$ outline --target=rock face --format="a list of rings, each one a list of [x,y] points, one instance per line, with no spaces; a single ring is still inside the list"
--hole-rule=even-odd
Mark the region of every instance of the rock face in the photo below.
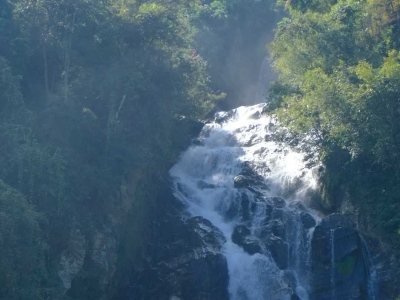
[[[315,300],[323,300],[340,299],[357,300],[368,299],[368,271],[365,262],[368,258],[364,256],[362,241],[358,233],[355,228],[355,219],[353,215],[348,215],[332,214],[322,220],[320,224],[315,229],[312,241],[312,253],[311,257],[312,261],[311,269],[312,277],[312,290],[310,299]]]
[[[222,245],[226,242],[223,234],[207,220],[201,217],[182,217],[183,207],[173,195],[170,190],[164,190],[159,201],[160,207],[154,212],[152,232],[154,236],[150,237],[150,243],[146,243],[142,253],[130,260],[121,261],[114,280],[114,286],[111,299],[116,299],[136,300],[140,299],[153,300],[187,299],[200,300],[225,300],[229,299],[227,287],[229,278],[226,259],[221,253]]]
[[[248,188],[250,187],[255,188],[259,188],[267,190],[268,188],[267,183],[266,185],[265,179],[254,171],[250,163],[250,162],[245,161],[247,162],[243,162],[242,170],[241,171],[234,179],[234,187],[237,188]]]
[[[236,128],[222,128],[240,115],[244,107],[233,112],[217,114],[217,123],[207,126],[198,140],[192,141],[191,147],[182,155],[181,160],[170,172],[173,182],[167,182],[157,190],[155,200],[151,195],[136,207],[132,208],[123,243],[119,246],[117,264],[112,254],[115,244],[110,233],[98,233],[90,243],[91,247],[80,255],[86,257],[82,265],[93,264],[101,271],[96,280],[108,288],[107,300],[222,300],[234,299],[253,300],[277,299],[305,300],[383,300],[396,299],[396,289],[386,274],[395,277],[393,261],[379,256],[379,251],[368,250],[368,245],[358,233],[353,215],[332,214],[321,219],[305,205],[317,193],[306,181],[313,177],[311,169],[297,168],[302,162],[293,163],[298,153],[292,153],[288,163],[283,161],[290,151],[284,144],[287,139],[277,132],[272,120],[266,123],[259,118],[260,113],[250,114],[246,121],[254,118],[261,122]],[[63,273],[66,280],[83,261],[69,262],[68,272]]]
[[[60,268],[58,272],[58,275],[62,282],[64,289],[63,294],[71,288],[71,283],[74,277],[78,274],[81,269],[83,265],[86,253],[87,243],[85,238],[79,230],[71,231],[71,234],[69,248],[63,251],[61,255],[60,264]]]
[[[243,225],[236,226],[232,234],[232,241],[243,248],[246,252],[252,255],[256,253],[262,253],[262,249],[260,245],[260,241],[255,237],[250,235],[252,234],[251,233],[249,229]]]

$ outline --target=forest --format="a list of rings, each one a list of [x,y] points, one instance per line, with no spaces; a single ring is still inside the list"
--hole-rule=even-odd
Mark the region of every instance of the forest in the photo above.
[[[369,234],[377,235],[400,255],[400,0],[290,0],[286,1],[246,0],[0,0],[0,299],[14,300],[61,299],[63,294],[58,272],[60,257],[71,242],[71,232],[76,229],[92,243],[96,229],[114,221],[109,216],[122,183],[128,178],[139,177],[143,202],[158,179],[166,174],[192,136],[191,128],[220,108],[230,108],[246,103],[239,92],[258,79],[257,70],[268,50],[279,78],[271,84],[268,94],[268,111],[273,114],[299,138],[312,136],[313,155],[321,159],[326,169],[323,176],[323,208],[327,213],[337,210],[343,197],[349,196],[356,208],[362,230]],[[70,294],[65,299],[100,299],[96,293],[102,293],[86,282],[88,288],[78,296]],[[276,25],[275,38],[268,46],[259,42],[267,40]],[[231,52],[241,58],[233,62]]]
[[[271,2],[241,0],[233,1],[161,0],[155,1],[119,0],[0,0],[0,299],[59,299],[63,294],[58,273],[60,256],[71,242],[71,232],[77,230],[91,242],[96,229],[112,221],[108,215],[120,190],[121,182],[132,174],[143,174],[147,181],[164,175],[175,161],[190,133],[190,124],[212,112],[216,104],[224,100],[228,89],[233,88],[236,74],[223,69],[226,55],[235,42],[239,52],[257,43],[260,31],[271,23],[269,16],[275,14]],[[239,26],[244,38],[239,46],[234,37]],[[88,299],[99,299],[89,283]]]
[[[356,206],[360,224],[365,233],[377,235],[399,252],[400,242],[399,236],[400,220],[400,126],[400,56],[399,52],[400,16],[400,2],[395,0],[381,1],[370,0],[364,1],[295,1],[282,3],[290,13],[290,18],[285,18],[279,23],[275,38],[270,48],[275,66],[280,73],[280,78],[271,86],[269,109],[277,113],[281,122],[300,136],[311,135],[316,151],[327,168],[322,180],[325,184],[322,191],[325,209],[329,211],[337,209],[343,197],[348,195]]]

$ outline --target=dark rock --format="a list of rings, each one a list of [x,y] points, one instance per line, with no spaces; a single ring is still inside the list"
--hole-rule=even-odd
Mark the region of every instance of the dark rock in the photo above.
[[[307,210],[305,206],[302,202],[297,202],[293,203],[294,208],[299,211],[305,211]]]
[[[251,232],[246,226],[242,225],[237,225],[239,226],[236,226],[232,234],[232,241],[237,244],[240,244],[242,240],[243,241],[245,237],[250,235],[251,233]]]
[[[335,260],[339,260],[360,248],[360,240],[358,232],[354,230],[345,228],[339,228],[332,231],[333,236],[335,244],[334,252]]]
[[[286,238],[286,229],[283,223],[279,220],[272,220],[269,225],[271,232],[271,233],[280,238],[283,240],[287,239]]]
[[[316,226],[316,222],[314,218],[308,213],[305,212],[301,212],[300,214],[300,218],[304,229],[308,230],[309,229]]]
[[[238,181],[238,185],[239,186],[234,186],[240,188],[247,187],[255,187],[263,189],[268,189],[268,188],[263,177],[258,174],[254,170],[250,164],[249,162],[244,162],[243,165],[241,172],[235,177],[234,182]],[[253,190],[255,194],[257,191]],[[243,182],[243,184],[239,183],[239,182]]]
[[[181,217],[184,207],[174,204],[179,202],[168,189],[160,191],[160,200],[150,216],[153,220],[150,227],[141,235],[144,241],[138,240],[141,250],[132,255],[126,251],[132,248],[129,243],[125,244],[125,260],[121,261],[113,280],[110,284],[114,286],[109,299],[117,299],[134,300],[138,299],[161,300],[172,300],[175,295],[178,299],[209,300],[228,300],[229,296],[227,288],[229,279],[226,259],[221,253],[221,249],[225,241],[223,234],[209,221],[201,217],[195,217],[186,219]]]
[[[192,145],[197,146],[202,146],[204,145],[202,140],[198,138],[192,140]]]
[[[217,123],[222,123],[226,121],[230,118],[232,117],[233,113],[233,111],[230,111],[226,112],[219,112],[215,114],[215,120],[213,120]]]
[[[320,224],[323,228],[328,229],[333,229],[341,227],[343,227],[351,229],[356,229],[356,216],[352,214],[342,214],[334,213],[322,219],[321,224]]]
[[[234,187],[237,188],[245,188],[250,186],[251,182],[252,181],[242,175],[239,175],[234,178]]]
[[[248,141],[243,144],[244,147],[250,147],[260,142],[262,140],[257,139],[258,136],[255,134],[253,134]]]
[[[261,253],[262,249],[261,247],[258,239],[250,235],[251,233],[249,229],[246,226],[242,225],[238,225],[240,226],[236,226],[232,234],[232,241],[237,244],[237,245],[242,246],[245,251],[250,254]]]
[[[287,205],[286,204],[285,200],[279,197],[273,197],[271,198],[270,199],[270,200],[275,208],[283,208]]]
[[[316,226],[311,244],[311,271],[312,275],[311,282],[312,289],[310,297],[311,300],[330,300],[334,291],[336,299],[362,300],[367,299],[368,281],[368,270],[366,270],[366,264],[361,242],[358,232],[354,229],[354,225],[352,216],[334,214],[323,219],[320,225]],[[332,279],[334,283],[334,287],[332,287]]]
[[[251,255],[258,253],[262,253],[262,248],[261,248],[259,240],[255,237],[249,236],[247,236],[241,245],[246,252]]]
[[[232,201],[232,202],[227,210],[224,215],[224,219],[227,221],[230,221],[234,219],[239,213],[239,208],[236,203],[237,202]]]
[[[269,218],[270,220],[272,215],[273,209],[273,207],[271,205],[267,204],[266,203],[265,212],[265,213],[267,221],[269,221]]]
[[[301,299],[297,294],[293,294],[290,299],[291,300],[301,300]]]
[[[250,164],[250,162],[247,162],[247,161],[243,163],[243,167],[240,173],[240,175],[249,176],[255,176],[257,175],[253,169],[252,168]]]
[[[285,269],[288,267],[289,245],[280,238],[273,235],[269,235],[264,241],[265,243],[270,252],[272,257],[275,261],[277,265],[280,269]]]
[[[274,220],[279,220],[283,222],[284,221],[284,217],[285,213],[283,209],[278,209],[274,208],[271,214],[271,218]]]
[[[246,193],[242,193],[241,196],[241,205],[242,217],[243,221],[249,221],[250,219],[250,202],[249,198]]]
[[[201,189],[211,189],[216,188],[216,185],[208,183],[202,180],[201,180],[197,183],[197,187]]]
[[[229,281],[229,277],[227,271],[227,263],[225,257],[221,254],[217,254],[215,255],[211,255],[195,260],[191,260],[185,267],[180,274],[179,279],[181,288],[182,286],[181,295],[182,299],[188,299],[199,300],[208,299],[213,300],[228,299],[227,287]]]
[[[295,290],[297,285],[297,281],[296,276],[294,272],[295,271],[289,270],[285,270],[284,273],[284,277],[285,281],[292,290]]]
[[[249,119],[253,119],[255,120],[261,118],[262,114],[261,113],[257,111],[258,112],[256,112],[249,116]]]
[[[262,198],[263,197],[263,193],[259,190],[255,189],[251,187],[248,187],[247,189],[252,192],[254,196]],[[266,186],[262,186],[261,189],[264,190],[268,190],[268,187]]]
[[[216,252],[220,250],[222,244],[226,242],[226,240],[222,232],[216,227],[208,220],[202,217],[199,216],[191,218],[187,221],[188,228],[186,229],[194,236],[187,242],[192,242],[197,241],[198,237],[201,239],[201,246],[205,247],[210,250]],[[200,246],[200,240],[198,245],[192,243],[192,246],[197,245],[195,246]],[[191,233],[193,232],[197,235]]]

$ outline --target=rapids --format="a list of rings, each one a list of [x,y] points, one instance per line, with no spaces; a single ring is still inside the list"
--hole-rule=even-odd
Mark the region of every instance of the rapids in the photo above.
[[[284,300],[295,299],[308,300],[311,246],[312,233],[319,219],[316,213],[303,205],[315,194],[316,184],[312,169],[306,166],[304,153],[299,150],[295,150],[279,138],[278,125],[274,117],[263,115],[264,103],[248,107],[240,107],[229,112],[222,112],[217,114],[214,121],[205,125],[198,140],[182,155],[179,161],[170,171],[174,184],[174,195],[186,205],[188,213],[192,216],[201,216],[208,220],[222,232],[226,239],[222,252],[228,262],[229,280],[229,292],[231,300]],[[305,226],[304,217],[312,220],[310,226]],[[251,233],[240,237],[240,228]]]

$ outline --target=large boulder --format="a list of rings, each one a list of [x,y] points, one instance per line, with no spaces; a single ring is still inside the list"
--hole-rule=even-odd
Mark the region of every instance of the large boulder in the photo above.
[[[353,220],[350,216],[335,214],[323,218],[320,225],[316,226],[311,244],[311,291],[310,300],[331,300],[333,296],[336,299],[361,300],[367,299],[368,289],[368,271],[365,263],[368,258],[364,256],[363,246],[359,234],[355,229]]]
[[[198,180],[197,187],[200,189],[213,189],[217,187],[217,186],[211,183],[208,183],[202,180],[200,180],[199,182]]]
[[[237,188],[245,188],[250,186],[251,184],[251,180],[243,175],[239,175],[234,178],[234,187]]]
[[[273,197],[269,199],[271,201],[274,208],[284,208],[286,205],[286,201],[283,199],[279,197]]]
[[[300,219],[302,223],[303,227],[303,228],[307,230],[316,226],[316,222],[315,219],[308,213],[303,211],[301,212],[300,213]]]
[[[264,179],[264,178],[255,172],[253,168],[250,164],[249,162],[244,162],[242,168],[241,172],[234,178],[234,187],[237,188],[241,188],[256,187],[260,189],[268,189],[268,188]]]
[[[251,255],[262,252],[262,248],[261,248],[259,239],[255,237],[251,236],[251,232],[250,231],[246,226],[242,225],[237,225],[239,226],[236,226],[232,234],[232,241],[243,248],[247,253]]]
[[[152,212],[152,220],[142,237],[149,238],[144,243],[140,239],[132,241],[143,246],[139,248],[134,245],[135,252],[130,251],[129,244],[120,250],[126,258],[121,263],[115,277],[112,295],[109,299],[115,300],[119,299],[132,300],[140,299],[153,300],[189,299],[194,300],[229,300],[228,288],[229,276],[226,258],[221,253],[225,238],[221,231],[209,221],[201,217],[189,217],[183,213],[184,209],[173,195],[169,189],[160,195],[158,205]]]
[[[272,257],[277,265],[280,269],[287,269],[288,265],[289,251],[289,247],[288,243],[287,243],[280,238],[272,234],[267,237],[263,239],[266,245],[270,252]]]

